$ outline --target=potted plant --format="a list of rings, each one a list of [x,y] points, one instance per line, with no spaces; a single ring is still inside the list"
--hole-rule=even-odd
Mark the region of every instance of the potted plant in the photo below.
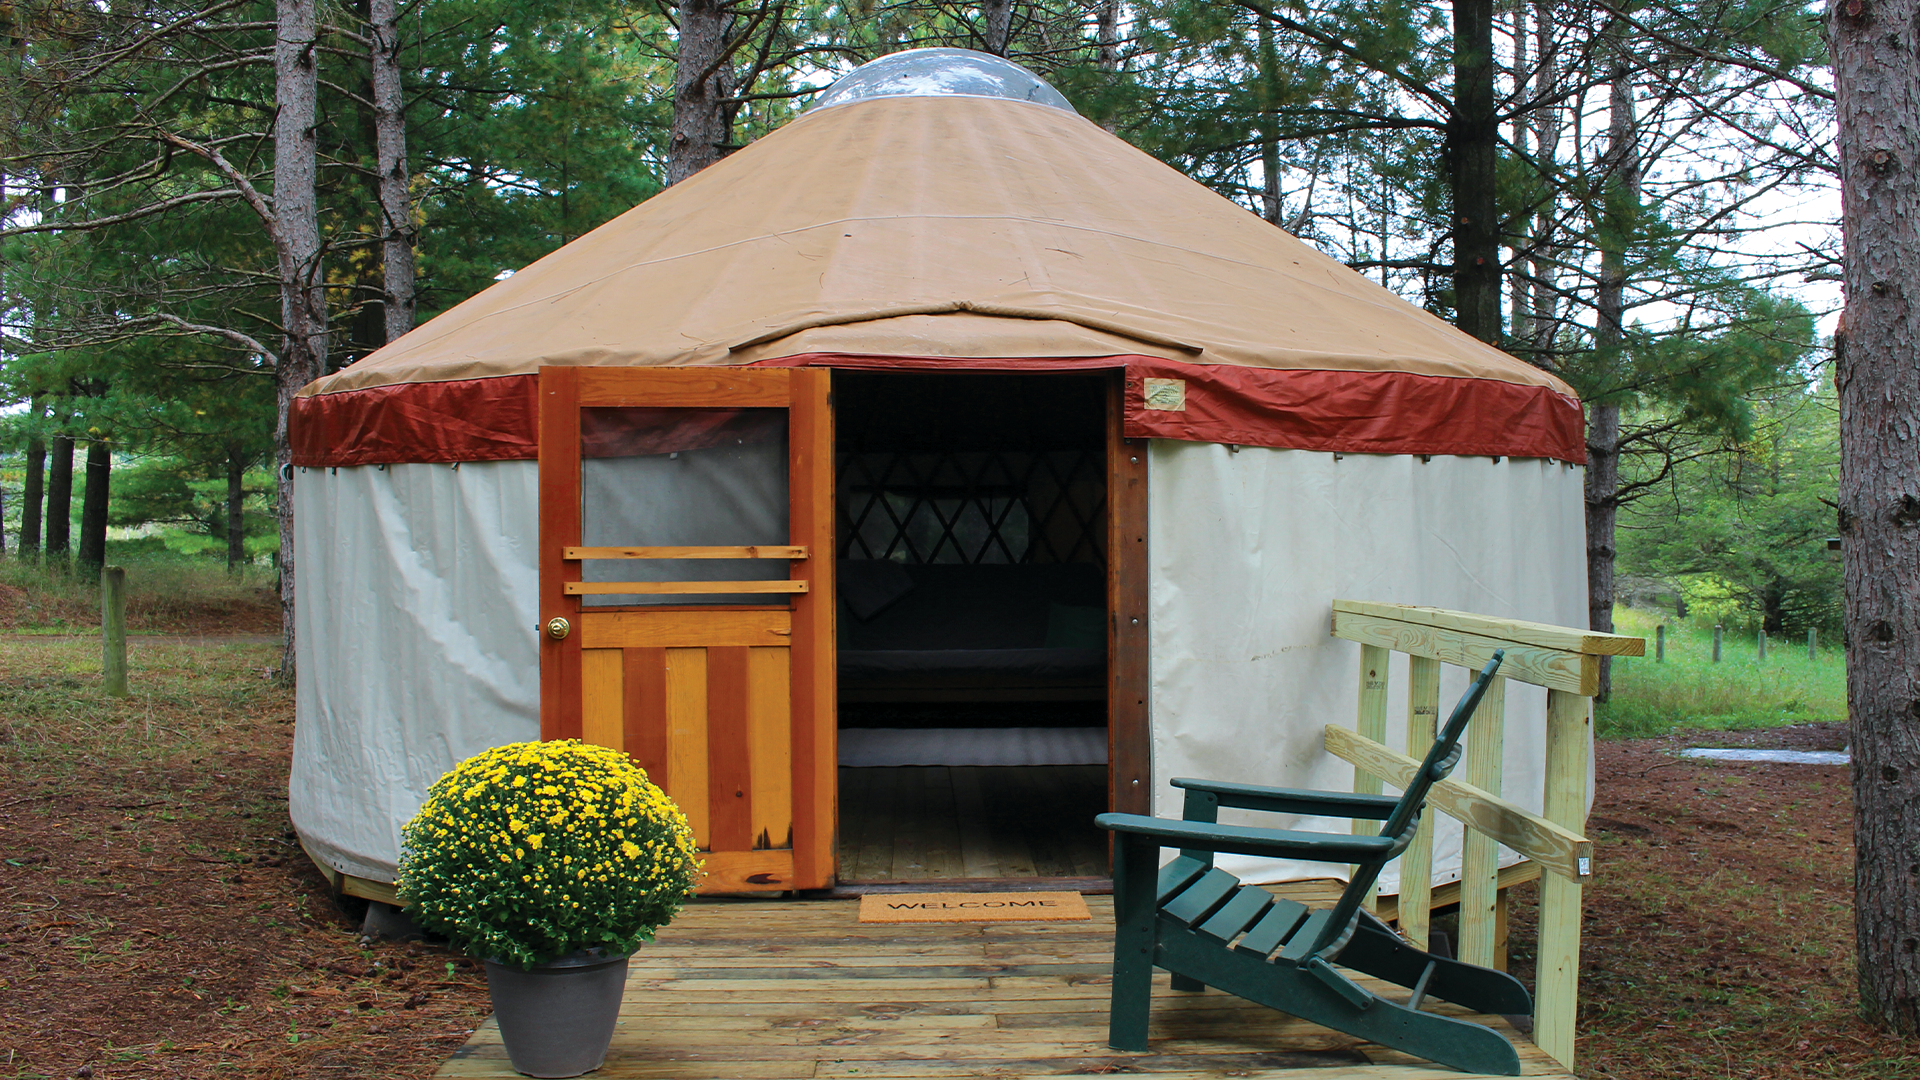
[[[419,811],[403,829],[398,889],[406,911],[422,928],[445,936],[452,946],[484,961],[495,1013],[513,1068],[538,1078],[575,1076],[601,1067],[616,1023],[630,954],[673,917],[689,895],[700,871],[691,830],[679,808],[621,751],[571,740],[509,744],[468,758],[434,784]]]

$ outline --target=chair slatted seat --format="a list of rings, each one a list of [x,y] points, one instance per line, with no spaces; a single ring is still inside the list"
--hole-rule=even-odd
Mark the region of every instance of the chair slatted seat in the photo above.
[[[1510,1014],[1531,1012],[1531,998],[1520,983],[1502,972],[1432,955],[1411,945],[1363,907],[1381,868],[1404,851],[1417,830],[1427,791],[1457,764],[1464,729],[1504,658],[1498,651],[1459,701],[1408,788],[1398,797],[1298,790],[1190,779],[1172,781],[1187,794],[1180,821],[1117,813],[1101,814],[1096,823],[1116,834],[1114,873],[1117,921],[1109,1043],[1118,1050],[1147,1050],[1152,969],[1170,970],[1175,991],[1199,991],[1209,985],[1336,1030],[1464,1071],[1518,1076],[1520,1063],[1513,1045],[1489,1027],[1423,1010],[1427,997],[1437,997],[1482,1013]],[[1215,853],[1242,853],[1355,865],[1355,872],[1333,908],[1312,909],[1244,883],[1212,863]],[[1383,821],[1377,836],[1266,829],[1217,822],[1220,807]],[[1387,1000],[1351,978],[1342,967],[1409,989],[1405,1001]],[[1159,851],[1180,848],[1180,855],[1160,867]]]

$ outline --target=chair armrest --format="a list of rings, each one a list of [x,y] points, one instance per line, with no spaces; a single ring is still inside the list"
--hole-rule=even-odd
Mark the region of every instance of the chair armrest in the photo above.
[[[1110,812],[1096,816],[1096,824],[1103,829],[1158,840],[1161,847],[1179,847],[1206,851],[1294,858],[1310,861],[1337,863],[1364,863],[1383,860],[1397,853],[1393,838],[1268,829],[1202,822],[1176,821],[1145,816]]]
[[[1191,778],[1175,778],[1170,783],[1177,788],[1216,794],[1220,806],[1237,808],[1318,816],[1382,820],[1389,818],[1401,799],[1396,796],[1372,795],[1268,787]]]

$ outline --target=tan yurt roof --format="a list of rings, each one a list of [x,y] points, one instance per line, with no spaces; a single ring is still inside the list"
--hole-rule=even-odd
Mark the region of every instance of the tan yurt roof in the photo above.
[[[1459,331],[1064,108],[998,98],[895,96],[818,108],[484,291],[302,393],[325,395],[385,386],[529,375],[544,365],[739,365],[797,356],[1046,359],[1126,356],[1215,372],[1237,385],[1289,372],[1320,373],[1299,391],[1321,400],[1345,373],[1383,373],[1506,384],[1505,398],[1556,412],[1554,445],[1535,456],[1580,457],[1565,435],[1578,427],[1578,406],[1566,384]],[[1433,452],[1499,452],[1463,445],[1434,446]]]

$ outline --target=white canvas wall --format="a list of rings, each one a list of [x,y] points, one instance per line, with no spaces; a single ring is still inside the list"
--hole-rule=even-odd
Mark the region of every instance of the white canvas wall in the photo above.
[[[1166,784],[1171,777],[1192,776],[1291,787],[1351,790],[1352,768],[1322,749],[1324,724],[1353,725],[1357,704],[1358,645],[1330,637],[1330,602],[1335,598],[1428,605],[1571,626],[1583,625],[1587,613],[1581,471],[1551,461],[1331,454],[1155,440],[1149,458],[1154,813],[1178,817],[1181,793]],[[1509,683],[1504,766],[1505,795],[1536,812],[1543,801],[1545,690]],[[1226,855],[1220,865],[1256,882],[1346,875],[1346,868]],[[1458,878],[1460,849],[1459,824],[1437,813],[1436,881]],[[1406,659],[1398,656],[1390,674],[1389,746],[1405,746]],[[1441,688],[1443,718],[1466,684],[1466,673],[1448,667]],[[1297,819],[1226,811],[1222,819],[1286,827]],[[1346,832],[1347,822],[1319,820],[1298,825]],[[1388,892],[1398,889],[1392,865],[1381,880]]]
[[[492,746],[538,737],[537,540],[537,465],[518,462],[296,469],[294,484],[298,565],[296,732],[289,804],[293,823],[312,852],[349,875],[392,881],[400,827],[415,813],[429,786],[457,761]]]
[[[1178,800],[1166,779],[1186,774],[1290,786],[1350,789],[1352,769],[1321,750],[1322,724],[1353,722],[1358,647],[1328,636],[1329,604],[1334,597],[1428,604],[1576,626],[1585,618],[1581,471],[1549,462],[1329,454],[1156,441],[1150,451],[1155,812],[1178,816]],[[338,870],[373,880],[392,880],[400,829],[432,782],[458,760],[493,745],[538,737],[537,466],[532,461],[297,470],[295,489],[300,566],[298,718],[291,788],[291,817],[308,847]],[[1509,692],[1506,792],[1526,806],[1539,808],[1544,692],[1515,685]],[[1345,869],[1230,858],[1222,862],[1262,880],[1343,873]],[[1443,816],[1437,866],[1457,874],[1458,833]],[[1465,681],[1454,672],[1441,688],[1448,705]],[[1404,662],[1392,672],[1395,695],[1404,695]],[[1402,705],[1388,740],[1404,742]]]

